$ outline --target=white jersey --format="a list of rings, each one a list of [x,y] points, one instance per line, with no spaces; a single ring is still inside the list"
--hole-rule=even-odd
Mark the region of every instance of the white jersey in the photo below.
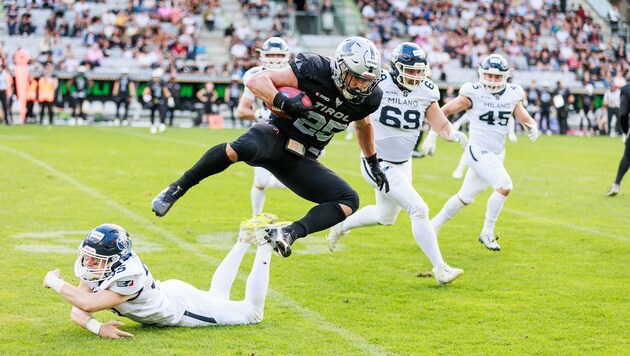
[[[260,123],[265,122],[269,119],[270,111],[264,103],[263,101],[256,97],[246,85],[251,78],[265,69],[263,66],[257,66],[251,68],[244,73],[243,78],[243,83],[245,86],[243,96],[253,100],[252,110],[255,112],[255,121]]]
[[[115,313],[146,325],[169,326],[176,325],[182,317],[185,311],[183,307],[179,305],[173,296],[176,291],[161,286],[160,282],[153,279],[152,275],[136,254],[133,251],[131,256],[115,269],[115,273],[101,282],[87,282],[86,284],[95,292],[108,289],[121,295],[138,295],[111,309]],[[77,259],[75,266],[75,275],[80,276]]]
[[[516,105],[524,99],[525,95],[524,91],[519,85],[507,84],[505,90],[501,93],[494,94],[490,93],[483,88],[481,83],[465,83],[458,93],[470,99],[472,103],[472,107],[466,111],[470,117],[469,144],[477,146],[499,155],[504,149],[505,145],[505,136],[508,131],[508,121],[512,117]]]
[[[437,102],[440,98],[440,94],[436,84],[429,79],[425,79],[415,91],[402,90],[394,81],[389,72],[385,72],[381,77],[379,85],[383,92],[382,100],[378,109],[370,115],[374,130],[376,151],[379,158],[385,161],[397,163],[409,160],[423,124],[426,110],[433,102]]]

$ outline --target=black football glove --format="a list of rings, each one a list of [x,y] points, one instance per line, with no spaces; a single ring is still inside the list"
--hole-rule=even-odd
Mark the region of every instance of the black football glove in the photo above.
[[[306,94],[303,92],[292,98],[287,97],[279,92],[274,98],[273,102],[273,106],[278,109],[284,112],[292,118],[308,117],[308,111],[312,110],[313,106],[307,106],[302,103],[302,97]]]
[[[388,193],[390,189],[388,180],[384,172],[381,168],[375,153],[374,155],[365,158],[370,168],[371,173],[376,184],[379,190],[381,191],[385,190],[386,193]]]

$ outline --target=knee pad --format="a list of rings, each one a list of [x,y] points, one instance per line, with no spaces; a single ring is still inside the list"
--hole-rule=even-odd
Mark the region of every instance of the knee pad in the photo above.
[[[397,214],[395,214],[392,212],[388,212],[388,213],[383,215],[379,214],[377,221],[379,225],[388,226],[393,225],[395,222],[397,218]]]
[[[459,193],[458,191],[457,197],[463,204],[468,205],[472,204],[475,198],[475,196],[472,196],[467,194],[460,191]]]
[[[424,202],[420,203],[413,206],[407,212],[411,220],[412,219],[419,219],[428,218],[429,214],[429,210],[428,205]]]
[[[345,205],[351,208],[352,209],[352,213],[354,213],[358,210],[360,202],[359,196],[357,192],[353,189],[346,191],[346,193],[341,198],[336,200],[337,203]]]

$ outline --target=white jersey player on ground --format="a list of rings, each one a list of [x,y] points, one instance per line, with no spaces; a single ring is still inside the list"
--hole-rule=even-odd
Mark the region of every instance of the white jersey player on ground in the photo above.
[[[44,286],[55,290],[72,305],[71,319],[79,325],[104,338],[134,337],[130,334],[117,328],[124,323],[114,320],[102,324],[92,317],[92,313],[109,309],[115,313],[145,325],[194,327],[201,326],[250,324],[260,322],[263,318],[263,312],[268,285],[272,248],[264,238],[264,232],[257,238],[256,233],[260,227],[276,222],[276,217],[270,214],[262,214],[241,224],[239,240],[218,267],[212,279],[210,291],[203,291],[179,280],[169,280],[162,282],[155,280],[149,270],[131,249],[131,241],[127,232],[119,226],[112,224],[102,224],[89,232],[79,248],[79,255],[74,265],[75,275],[81,279],[77,287],[67,283],[61,278],[59,269],[48,272],[44,280]],[[256,241],[260,241],[252,269],[247,280],[245,299],[241,301],[230,301],[230,290],[247,249]]]
[[[328,236],[329,250],[334,250],[339,239],[352,229],[360,227],[378,225],[392,225],[403,208],[410,217],[413,237],[432,264],[435,277],[440,284],[449,283],[459,276],[464,270],[450,267],[444,262],[437,241],[436,235],[429,222],[429,207],[412,186],[412,165],[411,156],[425,118],[445,140],[459,142],[463,149],[468,141],[464,134],[455,130],[440,109],[437,102],[440,96],[437,86],[425,76],[428,66],[425,52],[416,43],[406,42],[397,46],[392,52],[390,71],[382,74],[379,86],[384,93],[379,109],[370,115],[374,130],[376,150],[381,166],[387,177],[390,187],[388,192],[378,190],[367,164],[363,160],[361,169],[364,177],[375,189],[376,197],[376,205],[363,207],[344,221],[332,227]]]
[[[465,150],[461,155],[458,165],[452,174],[452,177],[456,179],[461,179],[464,175],[466,167],[468,166],[466,156],[467,154]],[[511,116],[508,122],[508,139],[513,143],[517,143],[518,139],[515,133],[515,122],[512,116]],[[470,122],[470,116],[465,112],[458,120],[453,123],[454,129],[460,130],[462,126]],[[427,142],[431,143],[429,142],[429,136]]]
[[[264,70],[280,70],[289,67],[290,53],[289,48],[285,41],[278,37],[271,37],[263,43],[262,48],[258,49],[262,65],[251,68],[243,75],[243,84],[247,83],[251,77]],[[254,182],[250,194],[252,205],[253,216],[259,215],[263,211],[266,195],[265,191],[267,187],[282,189],[287,188],[280,182],[268,171],[261,167],[254,167]],[[244,91],[239,101],[236,114],[240,119],[252,120],[256,122],[265,122],[269,119],[270,111],[261,100],[256,98],[254,94],[245,86]]]
[[[461,87],[458,97],[443,106],[442,111],[447,116],[466,110],[470,118],[469,144],[466,150],[466,157],[469,167],[460,190],[446,202],[443,208],[431,221],[436,233],[443,224],[455,216],[463,207],[472,203],[476,196],[491,185],[494,191],[488,199],[484,224],[479,239],[489,250],[500,251],[494,232],[494,227],[506,199],[513,187],[512,180],[503,165],[505,154],[505,137],[508,130],[508,123],[512,114],[524,126],[531,141],[538,139],[538,129],[535,121],[523,106],[524,92],[520,86],[506,83],[511,73],[507,60],[499,55],[493,54],[484,59],[479,68],[480,81],[476,83],[466,83]]]

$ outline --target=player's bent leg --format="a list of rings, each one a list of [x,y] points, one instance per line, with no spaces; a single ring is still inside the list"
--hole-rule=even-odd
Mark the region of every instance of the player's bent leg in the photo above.
[[[251,243],[240,242],[239,240],[233,247],[219,265],[214,273],[209,291],[210,295],[216,298],[228,300],[230,299],[230,292],[231,288],[239,269],[240,265],[245,254]]]

